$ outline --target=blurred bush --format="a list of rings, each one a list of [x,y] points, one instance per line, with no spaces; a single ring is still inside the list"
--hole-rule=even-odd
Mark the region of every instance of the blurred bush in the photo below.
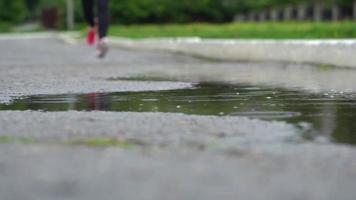
[[[17,0],[0,0],[0,21],[4,23],[18,23],[26,19],[27,18],[29,13],[27,7],[26,8],[26,3],[25,1]]]
[[[185,22],[193,22],[200,21],[219,22],[230,21],[239,8],[238,4],[239,0],[181,0],[177,1],[167,0],[111,0],[111,7],[112,19],[114,23],[117,22],[126,24],[131,23],[150,23],[154,22],[157,23],[176,22],[180,23]]]
[[[330,6],[335,3],[336,3],[342,6],[351,6],[354,0],[241,0],[244,1],[246,4],[246,8],[247,6],[248,10],[258,10],[263,9],[267,7],[284,6],[290,4],[302,4],[300,3],[307,4],[311,4],[316,2],[320,2],[324,3],[326,7]]]
[[[354,0],[181,0],[177,1],[171,0],[111,0],[111,14],[113,23],[131,24],[144,23],[165,23],[172,22],[176,23],[193,22],[226,22],[231,21],[236,14],[245,13],[252,10],[256,11],[272,7],[281,7],[290,4],[312,4],[315,2],[324,2],[325,6],[329,7],[334,3],[351,8]]]
[[[241,13],[245,13],[252,10],[259,10],[277,6],[284,6],[288,4],[295,4],[304,3],[311,4],[317,1],[322,1],[328,6],[335,2],[343,6],[351,7],[353,0],[177,0],[179,1],[171,0],[110,0],[111,19],[113,23],[129,24],[150,23],[174,23],[197,22],[226,22],[231,21],[236,14]],[[0,18],[1,22],[14,23],[20,22],[32,16],[41,17],[42,10],[55,7],[58,11],[59,19],[64,18],[66,0],[0,0]],[[76,8],[75,12],[76,21],[81,22],[83,21],[81,5],[81,0],[74,0]],[[59,22],[60,26],[63,23]]]

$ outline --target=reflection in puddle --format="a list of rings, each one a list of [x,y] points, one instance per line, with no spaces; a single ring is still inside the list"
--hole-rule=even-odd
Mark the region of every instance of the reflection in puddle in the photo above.
[[[228,115],[233,116],[242,116],[255,118],[268,119],[283,119],[290,118],[294,117],[301,116],[301,113],[295,112],[290,112],[286,111],[284,112],[280,111],[280,112],[267,111],[261,112],[263,111],[256,112],[252,111],[250,112],[241,112],[231,113]]]
[[[106,111],[153,112],[169,112],[202,115],[235,116],[242,116],[261,119],[285,121],[299,126],[307,124],[311,124],[312,128],[308,136],[312,137],[319,136],[325,136],[337,142],[343,143],[356,144],[356,98],[348,96],[344,94],[311,94],[300,92],[281,89],[257,87],[244,85],[201,84],[192,89],[186,89],[166,91],[137,92],[105,93],[94,93],[83,95],[41,95],[29,97],[16,101],[9,105],[0,105],[0,110],[30,110],[53,111],[66,111],[70,110],[87,111],[91,111],[95,110]]]

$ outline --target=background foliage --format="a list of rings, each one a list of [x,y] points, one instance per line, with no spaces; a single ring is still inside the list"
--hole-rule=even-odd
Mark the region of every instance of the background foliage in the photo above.
[[[316,0],[177,0],[110,0],[111,7],[112,23],[129,24],[152,23],[174,23],[197,22],[227,22],[232,20],[235,14],[246,12],[250,10],[260,10],[268,7],[283,6],[287,4],[305,3],[310,4]],[[58,7],[61,14],[65,13],[65,0],[0,0],[0,21],[4,23],[18,23],[35,16],[40,16],[41,10],[48,7]],[[327,6],[336,1],[340,4],[346,7],[351,7],[353,0],[318,0],[324,2]],[[76,15],[77,21],[82,21],[80,0],[74,0],[76,5]]]

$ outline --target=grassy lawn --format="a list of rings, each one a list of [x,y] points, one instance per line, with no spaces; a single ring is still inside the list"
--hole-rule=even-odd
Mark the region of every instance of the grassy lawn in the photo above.
[[[191,37],[214,38],[235,38],[250,39],[254,38],[269,39],[285,39],[289,38],[300,39],[307,38],[311,39],[324,38],[356,38],[356,23],[351,21],[346,21],[342,22],[324,22],[320,23],[306,22],[284,22],[248,23],[238,23],[216,24],[181,24],[159,25],[133,25],[127,26],[117,25],[113,25],[110,30],[110,35],[123,37],[134,38],[163,37]]]
[[[110,36],[115,36],[133,38],[146,38],[169,37],[190,37],[213,38],[230,38],[253,39],[302,39],[349,38],[356,38],[356,22],[350,21],[344,21],[342,22],[324,22],[320,23],[308,22],[276,22],[254,23],[237,23],[215,24],[202,23],[186,24],[149,25],[112,25],[110,31]],[[11,24],[1,23],[0,21],[0,32],[8,32],[12,30]],[[81,30],[84,36],[87,26],[81,23],[76,25],[76,30]],[[32,31],[43,31],[42,27],[41,29]]]
[[[23,24],[15,25],[10,23],[0,22],[0,33],[21,33],[36,32],[47,31],[41,25],[37,24]]]
[[[0,22],[0,33],[7,32],[9,32],[11,29],[11,25],[6,23]]]

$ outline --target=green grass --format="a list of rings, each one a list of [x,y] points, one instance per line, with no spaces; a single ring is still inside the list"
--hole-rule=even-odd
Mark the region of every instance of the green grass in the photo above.
[[[0,144],[16,143],[25,144],[32,144],[36,143],[35,139],[29,138],[22,138],[7,136],[0,136]]]
[[[9,24],[8,23],[0,22],[0,33],[9,32],[10,31],[12,26]]]
[[[315,64],[315,66],[316,70],[321,71],[328,71],[335,70],[337,67],[335,65],[329,64]]]
[[[213,38],[233,38],[252,39],[256,38],[261,39],[302,39],[333,38],[356,38],[356,23],[351,21],[344,21],[342,22],[324,22],[320,23],[310,22],[277,22],[255,23],[238,23],[216,24],[179,24],[157,25],[133,25],[127,26],[117,25],[113,25],[110,30],[110,35],[115,36],[133,38],[144,38],[167,37],[190,37]]]
[[[81,145],[91,147],[118,147],[126,149],[134,146],[134,144],[129,142],[130,141],[114,138],[98,137],[100,138],[94,138],[78,139],[72,140],[65,142],[66,144],[71,145]]]
[[[38,32],[42,32],[47,30],[45,28],[41,26],[33,28],[34,29],[24,30],[17,30],[15,29],[19,27],[13,24],[4,22],[0,22],[0,33],[25,33]]]
[[[128,149],[138,145],[142,145],[137,142],[133,141],[132,142],[127,140],[122,139],[105,137],[89,138],[76,139],[55,143],[57,142],[39,142],[32,138],[21,137],[5,136],[0,136],[0,144],[23,144],[27,145],[36,144],[54,144],[75,145],[93,147],[116,147],[126,149]]]
[[[211,24],[205,23],[185,24],[147,25],[112,25],[110,31],[110,36],[115,36],[131,38],[135,39],[146,38],[173,37],[190,37],[215,38],[268,39],[322,39],[331,38],[335,39],[346,38],[356,38],[356,23],[352,21],[344,21],[340,22],[323,22],[319,23],[311,22],[276,22],[254,23],[245,22],[241,23]],[[11,25],[0,21],[0,32],[9,32],[13,29]],[[77,24],[76,30],[80,30],[85,36],[86,26],[83,24]],[[33,31],[44,31],[42,29]]]

